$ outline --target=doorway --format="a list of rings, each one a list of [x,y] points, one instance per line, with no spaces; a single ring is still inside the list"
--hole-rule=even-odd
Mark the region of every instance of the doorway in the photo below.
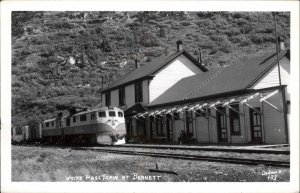
[[[217,115],[216,119],[217,117],[217,124],[218,138],[219,142],[227,142],[228,140],[227,129],[226,112],[226,108],[224,107],[218,107]]]
[[[250,120],[251,138],[251,142],[256,143],[262,143],[262,131],[261,118],[261,114],[257,112],[260,112],[260,107],[256,107],[255,110],[251,109],[249,109],[250,113]]]

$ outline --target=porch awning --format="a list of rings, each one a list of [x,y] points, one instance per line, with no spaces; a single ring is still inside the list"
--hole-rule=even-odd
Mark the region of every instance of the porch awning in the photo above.
[[[217,99],[208,101],[201,101],[192,103],[177,105],[175,105],[163,108],[152,109],[142,112],[137,115],[138,117],[143,116],[141,117],[148,116],[156,116],[164,114],[171,114],[175,112],[180,113],[184,112],[185,111],[193,111],[202,110],[202,112],[204,108],[212,108],[216,109],[220,106],[227,107],[240,114],[243,115],[242,113],[237,111],[233,108],[230,105],[238,103],[243,104],[251,108],[259,113],[261,113],[256,109],[248,103],[252,100],[257,100],[262,103],[263,102],[264,102],[272,107],[278,111],[281,111],[281,109],[275,105],[266,100],[280,91],[277,88],[275,91],[273,90],[254,92],[252,94],[248,94]]]

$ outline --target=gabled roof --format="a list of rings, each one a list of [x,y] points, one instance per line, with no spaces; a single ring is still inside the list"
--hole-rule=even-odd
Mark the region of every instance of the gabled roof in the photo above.
[[[186,100],[201,98],[222,93],[227,93],[231,92],[245,89],[249,89],[256,81],[277,64],[277,59],[276,54],[266,54],[266,55],[244,60],[237,64],[226,67],[213,70],[200,74],[184,78],[178,82],[153,101],[148,105],[150,107],[159,106]],[[288,59],[289,51],[286,51],[280,55],[279,59],[285,58]]]
[[[198,67],[204,72],[208,70],[203,66],[192,56],[187,52],[188,51],[183,50],[179,52],[177,52],[169,56],[164,58],[160,58],[153,61],[140,67],[140,68],[136,69],[121,77],[117,80],[104,89],[103,88],[102,92],[106,92],[114,89],[120,86],[127,85],[139,80],[145,79],[149,79],[153,78],[154,74],[161,69],[178,57],[181,55],[185,56],[189,59]]]

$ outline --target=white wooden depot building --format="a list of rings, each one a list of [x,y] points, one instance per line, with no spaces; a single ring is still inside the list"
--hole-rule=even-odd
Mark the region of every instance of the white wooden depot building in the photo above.
[[[160,142],[177,143],[183,133],[189,136],[190,143],[230,143],[237,144],[248,143],[281,144],[289,143],[289,119],[290,93],[289,88],[290,62],[290,55],[289,50],[283,50],[279,53],[278,60],[275,51],[253,58],[242,60],[237,64],[226,67],[208,70],[197,60],[193,57],[178,44],[176,53],[166,57],[141,66],[117,80],[102,90],[102,105],[121,107],[125,110],[128,141]]]

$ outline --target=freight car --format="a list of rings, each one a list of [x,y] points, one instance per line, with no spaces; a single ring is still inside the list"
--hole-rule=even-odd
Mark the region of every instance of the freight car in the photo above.
[[[46,143],[53,143],[92,144],[121,144],[125,143],[125,137],[126,133],[124,113],[121,109],[114,107],[103,107],[88,111],[84,111],[77,113],[71,113],[67,116],[62,116],[62,114],[55,118],[43,121],[41,125],[42,125],[42,141]]]

